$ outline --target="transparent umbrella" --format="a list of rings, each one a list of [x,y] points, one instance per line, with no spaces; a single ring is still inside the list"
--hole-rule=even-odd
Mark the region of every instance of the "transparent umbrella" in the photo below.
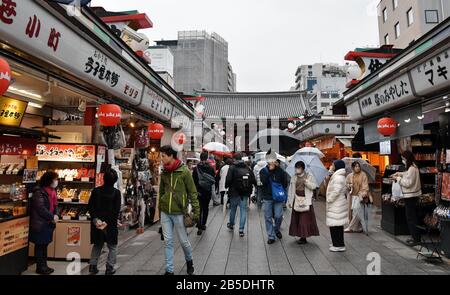
[[[300,149],[294,154],[306,155],[317,156],[320,158],[323,158],[324,156],[324,154],[318,149],[314,147],[305,147]]]
[[[369,181],[370,182],[374,182],[376,177],[376,168],[372,166],[366,161],[364,159],[358,158],[349,158],[347,157],[342,159],[344,162],[346,166],[346,170],[347,174],[353,173],[352,172],[352,168],[351,166],[353,162],[357,162],[361,165],[361,170],[365,172],[368,177]]]
[[[286,170],[292,177],[295,173],[295,164],[299,161],[305,162],[305,170],[313,175],[315,179],[318,186],[324,181],[329,172],[325,167],[318,156],[295,154]]]

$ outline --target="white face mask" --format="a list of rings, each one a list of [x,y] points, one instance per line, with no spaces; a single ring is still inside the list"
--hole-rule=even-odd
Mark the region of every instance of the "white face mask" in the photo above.
[[[58,180],[54,180],[51,185],[52,188],[56,189],[58,186]]]

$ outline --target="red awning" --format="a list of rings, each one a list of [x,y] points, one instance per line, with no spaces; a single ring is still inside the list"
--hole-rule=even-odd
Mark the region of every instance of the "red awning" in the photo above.
[[[140,13],[142,14],[137,14],[113,16],[101,17],[102,21],[106,23],[125,22],[130,21],[129,27],[135,30],[151,28],[153,27],[153,23],[145,13]]]

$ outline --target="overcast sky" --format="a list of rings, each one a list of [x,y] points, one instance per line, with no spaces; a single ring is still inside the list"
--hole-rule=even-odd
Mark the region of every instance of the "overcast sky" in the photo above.
[[[102,6],[111,11],[136,10],[147,13],[155,27],[144,31],[152,41],[163,39],[177,39],[177,32],[181,30],[204,30],[217,33],[229,42],[229,59],[237,76],[237,91],[285,91],[295,84],[294,75],[298,65],[320,62],[332,62],[344,64],[344,54],[357,47],[377,46],[379,43],[376,10],[378,0],[189,0],[92,0],[92,6]]]

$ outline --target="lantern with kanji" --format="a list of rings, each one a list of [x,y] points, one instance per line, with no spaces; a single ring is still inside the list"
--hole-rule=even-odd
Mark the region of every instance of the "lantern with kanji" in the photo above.
[[[99,121],[102,126],[110,127],[115,126],[119,124],[121,120],[121,109],[118,105],[112,104],[102,104],[98,109],[97,114]]]
[[[379,120],[377,126],[379,133],[386,137],[393,135],[395,133],[398,126],[398,123],[392,118],[388,117],[384,117]]]
[[[151,140],[159,140],[163,137],[164,133],[164,126],[158,123],[150,123],[148,127],[148,134]]]
[[[11,79],[11,72],[10,67],[7,61],[3,59],[0,58],[0,96],[4,94],[8,89],[10,85]]]

